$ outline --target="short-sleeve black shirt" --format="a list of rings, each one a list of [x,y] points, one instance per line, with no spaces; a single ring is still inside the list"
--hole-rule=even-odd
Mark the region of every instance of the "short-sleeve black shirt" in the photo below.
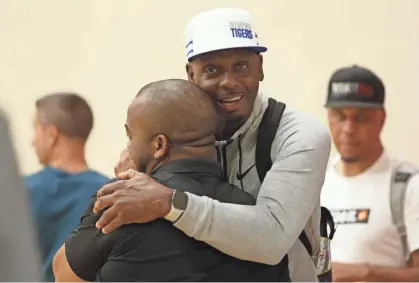
[[[166,220],[160,219],[149,223],[125,225],[111,233],[106,235],[94,227],[100,215],[92,212],[94,203],[96,199],[96,194],[90,202],[87,213],[82,217],[81,224],[70,236],[65,243],[67,260],[73,271],[82,279],[89,281],[218,281],[278,281],[279,271],[276,267],[237,259],[227,255],[206,244],[189,237]],[[185,159],[170,162],[158,169],[152,176],[161,183],[172,188],[210,197],[224,202],[248,205],[255,205],[255,199],[249,194],[223,180],[221,169],[218,163],[194,159]]]

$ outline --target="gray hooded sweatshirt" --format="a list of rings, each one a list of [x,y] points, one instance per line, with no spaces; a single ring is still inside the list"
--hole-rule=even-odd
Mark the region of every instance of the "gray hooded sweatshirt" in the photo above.
[[[284,113],[271,150],[273,165],[261,185],[255,165],[255,153],[258,128],[268,104],[268,97],[260,93],[256,98],[253,110],[248,120],[234,135],[228,144],[219,141],[217,148],[220,156],[227,159],[227,168],[222,168],[227,172],[229,181],[257,197],[257,205],[249,206],[221,203],[215,200],[190,194],[186,210],[175,226],[189,236],[204,242],[225,253],[240,259],[268,264],[277,264],[288,253],[291,279],[295,281],[317,281],[315,268],[316,254],[319,248],[320,196],[331,148],[331,140],[327,128],[316,118],[287,107]],[[312,245],[314,255],[312,259],[298,238],[304,228]],[[236,178],[240,168],[239,163],[241,163],[241,174],[253,166],[241,181]]]

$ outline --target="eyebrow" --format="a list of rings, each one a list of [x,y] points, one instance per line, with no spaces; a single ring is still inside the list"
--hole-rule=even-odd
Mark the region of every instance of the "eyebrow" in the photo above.
[[[241,64],[245,63],[250,64],[250,60],[248,59],[242,59],[238,60],[235,64]]]

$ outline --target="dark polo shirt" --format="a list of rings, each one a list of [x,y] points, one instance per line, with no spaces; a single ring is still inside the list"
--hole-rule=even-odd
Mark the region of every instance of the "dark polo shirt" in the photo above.
[[[279,281],[281,271],[278,267],[240,260],[225,254],[206,244],[189,237],[165,220],[161,219],[145,224],[134,224],[126,225],[109,234],[105,235],[99,230],[95,228],[95,223],[101,215],[92,213],[93,206],[96,199],[96,195],[91,198],[88,211],[82,218],[80,226],[73,232],[65,243],[67,259],[73,271],[81,278],[88,281],[237,281]],[[215,199],[222,202],[249,205],[255,205],[255,199],[249,194],[223,180],[221,169],[219,163],[195,159],[185,159],[170,162],[156,170],[152,175],[157,181],[172,188]]]

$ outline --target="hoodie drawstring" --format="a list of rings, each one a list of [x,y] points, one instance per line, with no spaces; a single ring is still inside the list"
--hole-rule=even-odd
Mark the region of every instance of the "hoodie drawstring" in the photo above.
[[[217,142],[219,146],[218,148],[217,146],[217,162],[221,164],[222,166],[223,175],[224,179],[228,181],[228,174],[227,153],[227,146],[233,142],[235,140],[229,139],[231,140],[223,141],[219,141]],[[242,135],[239,135],[238,138],[239,163],[239,170],[238,175],[241,175],[242,173],[243,154],[242,149],[241,143],[242,141]],[[244,189],[243,182],[242,178],[238,178],[240,182],[240,185],[242,190]],[[221,147],[221,151],[220,153],[219,147]]]
[[[227,151],[227,146],[235,140],[230,139],[229,140],[223,141],[218,141],[217,143],[220,147],[221,145],[221,155],[218,147],[217,148],[217,160],[222,166],[223,176],[226,181],[228,181],[227,162],[227,156],[226,149]]]
[[[239,135],[238,138],[238,143],[239,159],[239,171],[238,173],[241,177],[242,173],[242,164],[243,158],[241,142],[242,140],[242,135]],[[244,190],[243,182],[243,178],[240,178],[240,185],[242,190]]]

